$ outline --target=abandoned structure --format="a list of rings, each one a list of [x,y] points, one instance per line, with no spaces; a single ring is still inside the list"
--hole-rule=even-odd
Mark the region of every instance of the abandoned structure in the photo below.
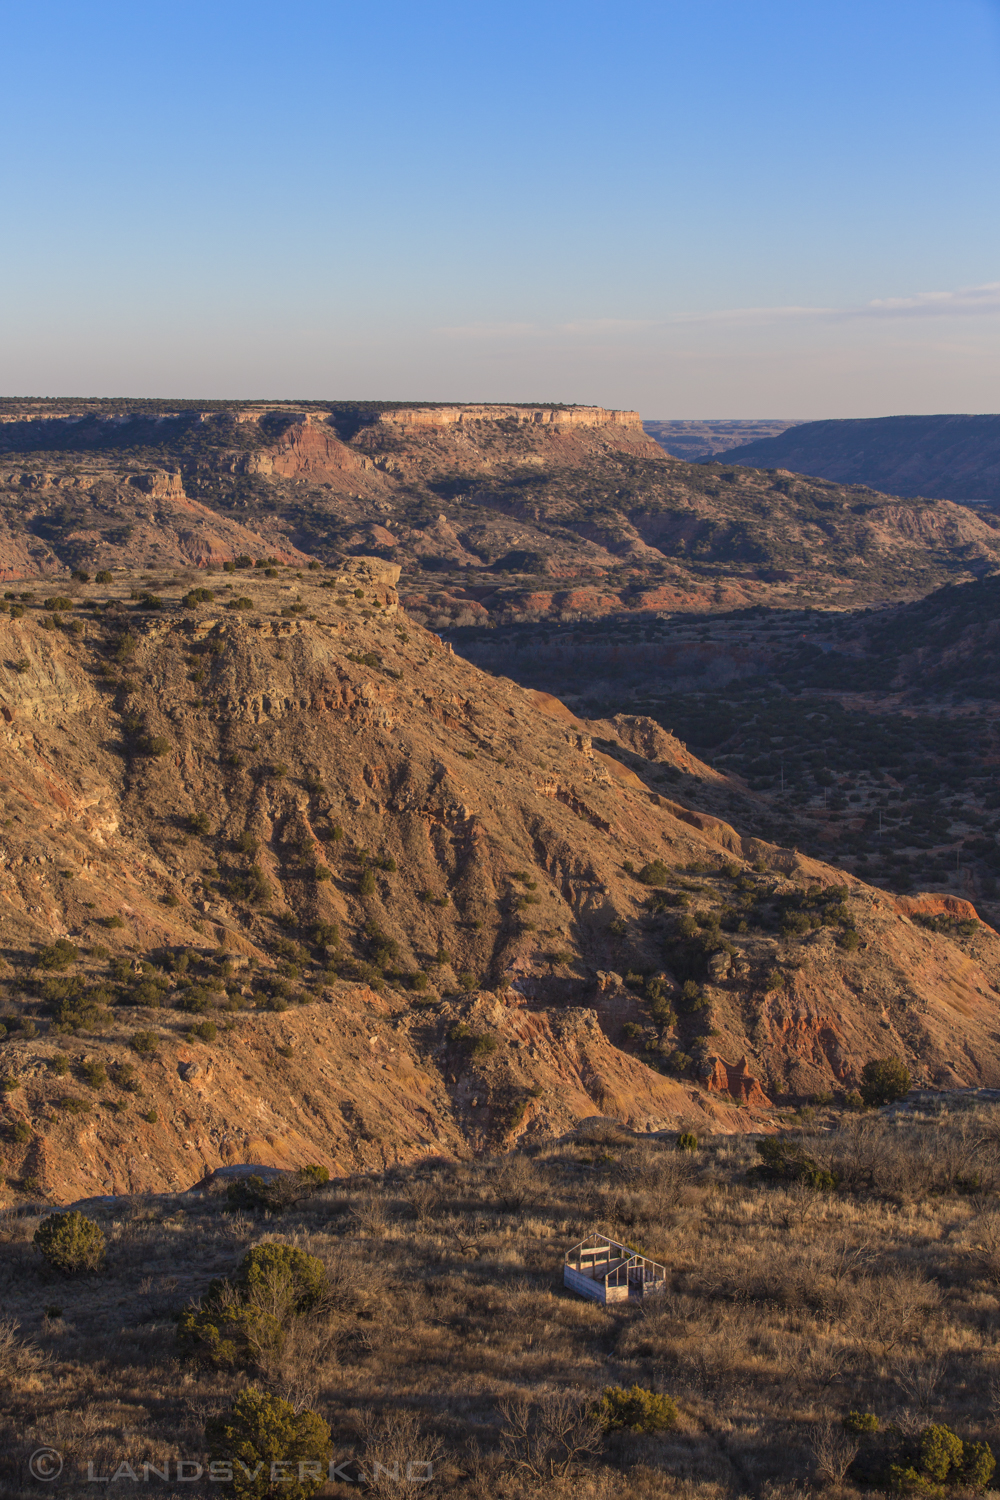
[[[564,1285],[581,1295],[605,1303],[640,1297],[663,1291],[666,1284],[666,1268],[599,1233],[595,1233],[566,1252],[564,1263]]]

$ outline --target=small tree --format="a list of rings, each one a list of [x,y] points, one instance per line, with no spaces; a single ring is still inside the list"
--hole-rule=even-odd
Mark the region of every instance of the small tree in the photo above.
[[[105,1256],[105,1236],[98,1225],[78,1211],[50,1215],[42,1221],[34,1235],[34,1242],[51,1267],[66,1275],[74,1275],[99,1269]]]
[[[242,1500],[264,1500],[273,1495],[281,1495],[286,1500],[309,1500],[325,1482],[331,1449],[331,1432],[326,1422],[312,1409],[297,1413],[292,1405],[282,1399],[251,1386],[240,1394],[229,1411],[207,1421],[205,1431],[211,1459],[233,1464],[233,1493]]]
[[[911,1077],[905,1065],[896,1057],[870,1061],[864,1065],[860,1090],[864,1103],[870,1107],[889,1104],[901,1099],[910,1091]]]

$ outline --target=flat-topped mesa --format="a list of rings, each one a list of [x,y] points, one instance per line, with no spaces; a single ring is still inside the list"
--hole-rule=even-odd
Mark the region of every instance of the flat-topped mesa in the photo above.
[[[573,407],[498,405],[489,404],[446,407],[418,407],[381,411],[378,418],[378,424],[402,427],[444,427],[484,422],[510,422],[527,426],[580,427],[617,427],[643,431],[640,415],[635,411],[610,410],[598,407]]]

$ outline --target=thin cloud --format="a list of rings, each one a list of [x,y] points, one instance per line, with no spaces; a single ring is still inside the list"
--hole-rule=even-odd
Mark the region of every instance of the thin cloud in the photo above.
[[[860,306],[841,308],[793,306],[734,309],[687,315],[671,320],[676,323],[730,323],[743,324],[806,319],[836,321],[868,319],[981,315],[1000,312],[1000,281],[949,291],[920,293],[907,297],[876,299]]]
[[[562,337],[571,339],[639,333],[678,327],[711,325],[750,326],[782,322],[815,321],[840,321],[982,316],[1000,313],[1000,281],[948,291],[919,293],[908,297],[879,298],[855,307],[816,307],[799,305],[722,309],[699,313],[680,314],[666,319],[585,319],[553,324],[522,322],[480,323],[440,328],[439,332],[447,338],[481,341],[539,340]]]

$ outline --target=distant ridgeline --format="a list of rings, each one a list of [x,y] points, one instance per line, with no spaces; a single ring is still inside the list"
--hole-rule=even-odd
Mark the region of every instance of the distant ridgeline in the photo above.
[[[422,402],[334,401],[223,401],[116,399],[54,399],[0,398],[0,453],[120,450],[133,453],[156,448],[177,455],[213,448],[252,448],[275,442],[288,427],[306,420],[329,425],[342,441],[348,441],[363,428],[382,423],[404,429],[467,426],[484,421],[502,426],[612,427],[643,431],[639,413],[549,402],[533,403],[473,404]]]
[[[869,419],[829,420],[798,424],[780,434],[741,444],[715,456],[725,461],[761,468],[779,468],[849,484],[863,484],[884,493],[982,503],[1000,508],[1000,415],[899,416]]]

